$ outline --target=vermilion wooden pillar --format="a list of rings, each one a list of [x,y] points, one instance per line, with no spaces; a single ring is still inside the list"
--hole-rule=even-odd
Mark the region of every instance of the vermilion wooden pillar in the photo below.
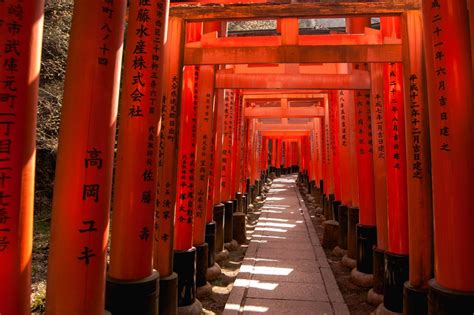
[[[214,265],[214,259],[215,223],[211,225],[212,219],[212,215],[210,222],[207,222],[206,212],[209,177],[210,151],[210,143],[212,138],[213,116],[214,84],[215,71],[214,66],[200,66],[199,79],[195,84],[195,91],[198,90],[196,116],[196,134],[195,156],[194,189],[194,200],[193,209],[194,213],[193,224],[193,245],[197,250],[196,273],[196,286],[199,287],[206,285],[207,281],[206,277],[207,269]],[[206,223],[211,224],[206,227]]]
[[[207,205],[209,186],[209,181],[211,146],[213,128],[214,100],[214,77],[215,73],[214,66],[201,66],[199,75],[198,88],[197,126],[196,149],[195,153],[196,159],[194,182],[195,195],[194,202],[194,227],[193,241],[194,245],[198,245],[204,243],[205,231],[205,224],[212,221],[212,207],[207,215]]]
[[[158,177],[155,216],[154,245],[154,255],[153,260],[154,268],[160,272],[160,299],[169,298],[169,302],[160,304],[160,314],[164,311],[162,307],[169,306],[168,311],[176,310],[177,299],[176,294],[171,290],[176,289],[177,284],[172,282],[176,280],[176,274],[173,274],[173,249],[176,200],[176,188],[178,160],[177,153],[181,105],[183,50],[184,42],[184,20],[170,16],[167,35],[164,42],[162,85],[161,91],[158,95],[162,102],[158,152],[158,166],[157,173]]]
[[[220,203],[223,199],[221,195],[221,184],[222,162],[223,138],[224,116],[224,90],[221,89],[216,91],[215,120],[215,136],[214,159],[214,181],[213,185],[214,193],[214,204]]]
[[[370,91],[359,91],[355,92],[356,107],[355,110],[356,114],[357,150],[358,177],[359,185],[359,223],[357,226],[357,271],[365,274],[372,275],[373,269],[373,260],[372,249],[376,244],[376,220],[375,201],[374,180],[373,157],[373,144],[371,114],[371,102]],[[353,280],[360,279],[354,270],[354,275]],[[363,283],[355,281],[359,284]],[[365,66],[360,68],[367,68]]]
[[[232,199],[232,190],[231,192],[232,184],[231,174],[232,168],[232,158],[233,146],[232,148],[233,138],[234,110],[235,104],[235,95],[233,90],[224,90],[224,95],[223,114],[224,118],[223,125],[223,134],[222,157],[221,180],[221,198],[224,202]]]
[[[425,74],[423,40],[422,12],[418,11],[408,11],[403,16],[403,40],[406,44],[404,54],[407,60],[404,60],[405,104],[409,105],[411,110],[405,110],[407,158],[408,223],[409,233],[409,281],[405,283],[404,304],[404,310],[405,314],[427,313],[427,294],[428,282],[433,276],[433,232],[431,165],[429,142],[429,130],[428,103],[426,87],[427,78]]]
[[[335,199],[333,205],[333,209],[336,219],[337,217],[337,211],[340,204],[341,198],[341,187],[340,164],[339,139],[339,117],[338,112],[339,108],[338,97],[338,91],[331,91],[330,95],[331,105],[331,124],[332,128],[331,139],[331,148],[333,164],[334,189],[334,193]]]
[[[325,173],[326,177],[324,183],[326,196],[327,206],[328,206],[327,210],[326,219],[333,219],[334,215],[332,207],[335,196],[334,195],[335,188],[334,181],[334,165],[331,139],[332,141],[332,125],[333,121],[332,116],[332,107],[330,103],[329,97],[324,99],[325,114],[323,127],[324,129],[324,153],[326,165],[326,171]]]
[[[282,154],[281,150],[282,146],[281,143],[281,139],[279,138],[277,139],[275,139],[276,161],[276,167],[279,169],[281,166],[281,158]]]
[[[243,98],[239,90],[237,90],[236,93],[234,111],[233,145],[232,162],[232,188],[233,196],[234,198],[236,193],[241,191],[240,189],[242,181],[241,175],[242,163],[242,136],[242,122],[244,118],[244,111],[242,105]]]
[[[77,313],[82,314],[103,314],[106,268],[106,258],[115,135],[115,127],[117,111],[126,1],[116,1],[112,4],[105,4],[101,2],[85,3],[77,3],[74,8],[66,81],[62,110],[52,213],[50,251],[48,265],[48,281],[46,313],[51,314]],[[108,48],[102,51],[99,47]]]
[[[194,188],[196,142],[196,131],[197,127],[196,122],[197,117],[196,114],[198,105],[199,93],[198,89],[199,79],[199,68],[195,66],[185,66],[183,74],[183,92],[181,106],[181,112],[180,127],[178,147],[178,175],[176,193],[176,211],[174,241],[174,249],[177,251],[186,251],[191,249],[193,242],[192,238],[193,234],[194,200]],[[186,27],[186,42],[191,42],[199,39],[202,29],[202,23],[188,23]]]
[[[357,90],[352,92],[353,96],[352,102],[349,107],[348,120],[350,166],[351,196],[351,204],[348,209],[347,214],[348,230],[347,234],[348,252],[346,259],[344,259],[344,263],[350,267],[355,267],[358,254],[357,249],[357,233],[356,226],[359,221],[359,208],[360,204],[359,177],[360,176],[358,159],[359,161],[358,140],[358,123],[357,119],[358,106],[357,106],[360,101],[364,102],[364,97],[365,91],[359,91]],[[365,34],[365,27],[370,27],[370,18],[363,17],[361,18],[352,18],[346,19],[346,30],[351,34]],[[365,64],[352,64],[352,67],[349,67],[349,73],[365,68]]]
[[[207,258],[203,243],[200,247],[193,247],[194,201],[194,180],[196,163],[196,114],[198,103],[199,66],[185,66],[183,73],[183,83],[181,107],[178,137],[178,175],[176,185],[176,206],[174,240],[174,260],[173,267],[178,276],[178,307],[184,307],[199,303],[195,299],[197,280],[196,274],[197,266],[206,270],[207,263],[200,264],[201,260]],[[200,39],[202,32],[202,23],[186,23],[186,42],[192,42]]]
[[[2,106],[0,112],[0,124],[2,128],[0,159],[0,170],[2,181],[0,187],[1,200],[0,217],[0,289],[0,314],[30,314],[31,272],[31,263],[33,232],[34,185],[35,163],[35,141],[36,119],[43,21],[43,1],[7,1],[0,2],[0,30],[1,64],[0,75],[2,82],[0,89]]]
[[[472,122],[474,111],[472,63],[469,36],[467,6],[465,1],[441,1],[423,3],[424,34],[428,83],[431,145],[434,227],[435,279],[430,282],[429,305],[429,314],[446,313],[474,313],[474,271],[472,267],[474,252],[474,237],[472,205],[474,201],[472,182],[474,175],[473,153],[474,141]]]
[[[384,110],[384,93],[383,64],[370,64],[371,84],[371,108],[373,144],[374,184],[375,201],[377,236],[377,245],[373,250],[374,265],[373,266],[373,288],[369,291],[368,295],[370,303],[380,303],[383,298],[384,260],[384,253],[388,247],[387,214],[387,179],[385,135]]]
[[[388,249],[385,254],[385,262],[384,305],[389,311],[401,312],[403,304],[403,284],[408,278],[408,223],[406,175],[406,153],[404,104],[403,93],[403,78],[402,63],[384,64],[384,106],[386,158],[387,178],[388,222]],[[388,37],[400,37],[400,18],[396,17],[390,18],[381,18],[382,33]]]
[[[152,8],[151,5],[141,5],[137,2],[131,2],[130,7],[126,49],[125,54],[123,85],[121,99],[120,118],[116,170],[113,205],[113,220],[111,244],[111,255],[108,273],[109,280],[132,281],[146,278],[152,274],[152,262],[153,240],[152,234],[154,222],[156,175],[156,142],[158,118],[161,111],[161,103],[158,99],[158,87],[162,85],[161,76],[162,64],[153,60],[162,60],[162,46],[163,30],[159,28],[155,30],[154,25],[161,20],[156,8]],[[143,10],[148,10],[148,19],[140,19]],[[157,49],[152,53],[152,46],[156,45]],[[110,301],[110,307],[114,308],[114,301]],[[150,32],[139,32],[147,28]]]
[[[340,164],[340,196],[340,200],[343,206],[346,207],[351,205],[351,196],[350,169],[350,153],[349,118],[350,106],[352,103],[352,96],[350,92],[346,90],[338,90],[338,113],[339,119],[338,148]]]

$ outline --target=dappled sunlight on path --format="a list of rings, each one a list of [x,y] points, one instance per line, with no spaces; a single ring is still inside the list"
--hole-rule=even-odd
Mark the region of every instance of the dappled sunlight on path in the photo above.
[[[252,237],[238,276],[226,305],[224,314],[350,314],[343,299],[327,261],[303,201],[296,188],[296,175],[290,175],[275,179],[266,199],[264,206],[260,209],[261,215],[255,229],[248,234]]]

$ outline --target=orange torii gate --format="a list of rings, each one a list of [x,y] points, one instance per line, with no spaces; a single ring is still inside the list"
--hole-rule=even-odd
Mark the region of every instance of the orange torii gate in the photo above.
[[[107,300],[118,287],[125,292],[135,284],[152,283],[151,291],[140,292],[152,298],[135,308],[128,299],[113,298],[117,310],[149,308],[155,314],[157,275],[152,266],[160,272],[161,311],[175,313],[179,285],[180,301],[194,301],[193,280],[182,286],[173,273],[173,247],[187,251],[194,245],[203,245],[204,224],[212,222],[211,208],[220,201],[232,200],[247,179],[258,188],[268,163],[269,138],[272,144],[272,165],[291,167],[298,153],[302,168],[326,196],[335,195],[339,226],[353,236],[357,219],[359,236],[369,236],[365,245],[359,242],[359,254],[354,254],[354,237],[348,246],[360,272],[366,272],[377,225],[374,274],[376,282],[383,271],[384,306],[393,312],[420,313],[474,313],[474,273],[470,265],[473,253],[473,215],[468,206],[474,201],[469,180],[474,176],[471,158],[474,138],[469,118],[473,116],[473,1],[425,1],[422,15],[419,1],[272,3],[258,0],[251,3],[208,5],[192,4],[174,6],[162,58],[147,54],[150,62],[160,59],[164,62],[162,83],[147,91],[143,86],[158,80],[150,69],[132,78],[129,70],[131,46],[127,46],[125,82],[123,99],[132,99],[123,109],[119,142],[112,251],[107,288]],[[75,5],[66,84],[53,206],[51,248],[48,277],[47,312],[101,314],[104,308],[105,261],[112,178],[115,127],[126,2],[118,1],[106,4]],[[18,71],[14,71],[16,49],[6,49],[1,75],[7,73],[0,102],[19,101],[29,106],[9,106],[3,114],[7,128],[1,149],[5,188],[1,205],[9,208],[0,212],[0,247],[2,288],[18,291],[18,299],[0,301],[0,312],[27,313],[31,243],[31,202],[33,158],[32,125],[39,63],[40,3],[5,0],[28,8],[23,10],[24,34],[0,22],[0,29],[6,29],[1,41],[20,38]],[[185,29],[205,21],[278,18],[281,36],[219,38],[209,32],[199,40],[185,43]],[[184,148],[178,140],[185,126],[182,113],[190,102],[181,102],[181,85],[191,77],[182,71],[185,64],[189,69],[206,68],[206,83],[188,84],[199,96],[197,120],[202,119],[201,104],[210,104],[213,93],[218,97],[214,112],[208,113],[215,121],[201,121],[203,132],[197,134],[197,149],[191,139]],[[181,164],[178,147],[190,156],[188,165],[209,161],[209,168],[201,174],[195,167],[181,192],[196,189],[205,195],[207,214],[203,216],[203,202],[188,195],[187,217],[195,226],[174,229],[176,207],[181,208],[177,169]],[[298,35],[298,17],[349,17],[349,30],[357,34]],[[144,23],[155,42],[166,38],[167,2],[154,1],[153,21]],[[147,194],[157,179],[155,215],[153,259],[147,232],[154,226]],[[321,94],[308,107],[291,106],[294,96],[273,98],[279,92],[288,94]],[[382,16],[382,32],[365,29],[368,16]],[[133,29],[140,22],[130,20],[129,45],[139,44]],[[363,70],[338,71],[347,64],[371,64]],[[143,110],[149,110],[149,121],[131,125]],[[204,152],[205,135],[215,136],[209,155]],[[25,142],[15,164],[9,164],[17,149],[16,142]],[[342,222],[344,205],[361,210],[345,210],[350,219],[344,228]],[[14,9],[0,12],[1,21],[13,19]],[[135,182],[140,166],[146,166],[143,176],[147,183]],[[146,2],[131,2],[131,16]],[[264,100],[280,102],[275,108],[258,105]],[[225,90],[235,94],[226,111]],[[180,270],[188,278],[195,276],[193,267]],[[22,119],[23,133],[14,134],[16,122]],[[263,123],[262,119],[281,118],[281,124]],[[247,64],[274,64],[279,65],[252,69]],[[158,104],[140,102],[157,94]],[[12,186],[6,180],[17,183],[21,174],[25,184]],[[309,123],[297,124],[293,119],[309,119]],[[158,166],[154,165],[154,152],[158,148]],[[131,213],[142,202],[143,212]],[[124,187],[127,182],[135,183],[129,192]],[[32,42],[29,54],[24,41]],[[127,200],[127,193],[141,198]],[[379,280],[374,291],[381,293]],[[160,112],[161,122],[152,117]],[[92,47],[104,47],[98,53]]]
[[[0,46],[2,47],[0,75],[2,82],[0,90],[0,102],[2,106],[0,113],[0,123],[2,130],[0,141],[0,171],[1,175],[0,200],[0,275],[0,313],[9,314],[30,314],[31,272],[32,246],[33,242],[35,155],[35,135],[41,49],[43,25],[43,13],[44,1],[28,0],[24,1],[1,1],[0,6]],[[101,272],[97,283],[103,291],[104,272]],[[68,258],[73,264],[76,253],[69,252]],[[113,103],[104,94],[103,105]],[[80,290],[83,296],[88,293]],[[82,282],[80,275],[78,281]]]

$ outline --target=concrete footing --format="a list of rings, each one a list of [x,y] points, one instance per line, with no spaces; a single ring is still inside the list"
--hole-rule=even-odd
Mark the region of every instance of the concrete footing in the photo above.
[[[342,264],[346,267],[352,270],[352,269],[356,268],[356,260],[352,258],[351,259],[348,255],[344,255],[341,261],[341,265]]]
[[[222,272],[220,266],[216,263],[215,262],[213,266],[208,268],[206,274],[206,278],[208,281],[212,281],[218,278],[218,277]]]
[[[372,274],[368,274],[361,272],[355,268],[351,270],[351,282],[361,287],[367,288],[371,288],[373,285],[373,276]]]
[[[224,248],[228,250],[228,252],[230,252],[235,251],[239,249],[239,245],[237,241],[233,239],[232,241],[224,244]]]
[[[205,282],[207,283],[203,286],[197,287],[196,294],[197,298],[200,299],[208,297],[212,294],[212,286],[209,282]]]
[[[382,302],[373,313],[375,315],[398,315],[403,313],[399,313],[391,311],[386,308]]]
[[[347,255],[347,251],[346,249],[342,249],[340,246],[336,246],[333,250],[332,253],[333,255],[338,257],[342,257],[346,255]]]
[[[195,299],[194,303],[190,304],[192,305],[182,306],[178,307],[177,314],[180,315],[200,315],[202,314],[202,310],[203,308],[201,302],[197,299]]]
[[[220,262],[225,261],[229,259],[229,251],[225,249],[220,252],[215,254],[215,261],[219,263]]]
[[[374,305],[378,305],[383,303],[384,297],[383,295],[378,293],[377,293],[373,288],[369,290],[367,294],[367,300],[369,304]]]

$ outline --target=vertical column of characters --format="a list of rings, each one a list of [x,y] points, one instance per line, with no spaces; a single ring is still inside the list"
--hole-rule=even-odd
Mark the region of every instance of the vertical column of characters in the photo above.
[[[356,94],[356,112],[357,134],[357,148],[359,179],[359,203],[360,210],[359,215],[360,219],[359,220],[360,224],[370,226],[376,226],[375,207],[374,178],[373,161],[373,151],[372,128],[370,102],[370,91],[364,91],[360,90],[355,92]]]
[[[224,138],[224,116],[225,104],[224,100],[225,96],[225,92],[222,88],[216,91],[215,118],[215,139],[214,162],[214,182],[213,186],[214,192],[214,200],[213,205],[222,202],[220,201],[225,201],[221,193],[222,162],[223,136]]]
[[[347,206],[351,204],[351,196],[350,173],[350,157],[349,146],[348,123],[348,106],[350,105],[349,92],[350,91],[344,90],[337,91],[338,95],[338,105],[339,127],[338,142],[340,161],[340,174],[341,178],[340,183],[340,188],[341,200],[342,204]]]
[[[102,314],[104,309],[105,275],[110,203],[117,109],[120,76],[126,1],[114,1],[104,0],[91,3],[78,2],[74,8],[61,118],[52,214],[46,312],[53,314],[74,313],[91,314]]]
[[[216,125],[217,104],[215,98],[215,88],[214,90],[210,91],[211,95],[210,113],[212,122],[210,131],[209,144],[208,165],[209,169],[208,184],[207,182],[208,189],[206,205],[206,218],[208,224],[213,221],[214,196],[215,187],[214,183],[215,177],[215,166],[216,144]],[[215,79],[215,67],[213,67],[213,83]]]
[[[326,96],[324,100],[325,115],[324,124],[324,145],[325,155],[324,153],[326,169],[325,175],[326,175],[325,181],[326,193],[328,196],[334,193],[334,176],[332,155],[331,146],[331,113],[330,109],[329,98]]]
[[[179,117],[181,110],[182,74],[184,38],[184,21],[179,18],[170,17],[169,19],[167,35],[164,42],[162,84],[157,97],[161,102],[161,124],[159,133],[158,162],[157,173],[161,175],[157,185],[157,192],[155,214],[154,247],[154,268],[158,270],[162,278],[172,275],[173,265],[173,250],[174,228],[176,201],[176,189],[178,161],[178,143],[177,139],[178,133],[176,129],[180,121]]]
[[[30,314],[31,269],[35,160],[35,135],[41,48],[43,21],[43,1],[21,0],[0,1],[0,83],[0,243],[0,313],[9,314]]]
[[[161,24],[163,13],[163,2],[153,1],[135,1],[130,4],[127,38],[127,46],[125,52],[124,73],[122,90],[115,184],[113,206],[113,231],[111,241],[111,259],[108,274],[111,279],[132,280],[146,278],[152,273],[153,231],[155,209],[156,165],[157,148],[156,139],[160,105],[158,101],[158,87],[161,83],[161,48],[163,40]]]
[[[228,89],[224,91],[223,129],[222,159],[221,172],[221,199],[226,201],[231,199],[231,177],[230,179],[232,164],[232,134],[233,106],[233,102],[234,92]]]
[[[242,112],[243,112],[241,104],[241,93],[238,89],[235,92],[234,112],[233,135],[232,173],[231,179],[232,179],[232,189],[233,195],[240,190],[240,179],[241,157],[241,139],[240,135],[241,131],[241,124]]]
[[[214,66],[200,66],[200,78],[198,82],[198,88],[199,92],[198,96],[197,121],[198,129],[196,139],[196,165],[194,177],[195,198],[194,199],[194,226],[193,244],[199,245],[205,242],[205,228],[206,222],[212,221],[212,214],[209,221],[206,220],[206,208],[208,197],[208,190],[210,163],[210,149],[212,136],[213,116],[213,107],[214,77],[215,73]]]
[[[473,36],[469,32],[468,9],[466,1],[453,1],[438,0],[423,2],[423,15],[426,65],[428,81],[432,173],[434,232],[435,281],[430,282],[432,303],[429,310],[435,312],[473,312],[474,273],[470,264],[474,251],[474,243],[467,240],[474,238],[473,215],[470,206],[474,200],[471,182],[474,175],[474,169],[472,160],[474,141],[472,125],[472,117],[474,113],[472,59],[471,42]],[[445,292],[452,303],[443,299]],[[462,291],[467,300],[462,300],[461,293],[455,291]],[[473,8],[471,0],[469,8]]]
[[[404,254],[408,254],[408,225],[407,216],[406,167],[406,153],[405,144],[403,90],[402,65],[397,63],[393,63],[384,66],[385,94],[385,107],[384,116],[385,120],[386,162],[387,167],[388,229],[389,237],[388,250],[395,253]]]
[[[331,91],[330,94],[331,125],[332,126],[331,139],[331,147],[333,166],[334,190],[335,198],[336,202],[341,200],[341,190],[340,163],[339,140],[339,117],[338,112],[339,110],[338,93],[337,91]]]

